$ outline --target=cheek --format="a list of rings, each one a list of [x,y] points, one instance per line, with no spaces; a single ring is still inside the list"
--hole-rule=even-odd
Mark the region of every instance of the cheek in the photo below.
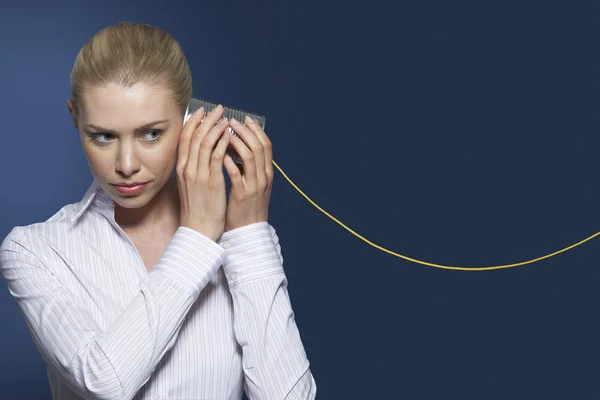
[[[161,158],[166,162],[170,162],[175,160],[177,156],[178,151],[177,146],[178,148],[178,136],[165,141],[161,147]]]
[[[139,153],[141,163],[145,165],[147,168],[155,171],[168,169],[175,162],[177,154],[177,142],[169,141],[166,140],[158,144],[154,148],[143,151]]]
[[[84,152],[88,161],[88,164],[92,172],[100,173],[101,174],[105,172],[111,168],[111,161],[107,152],[102,152],[90,147],[84,147]]]

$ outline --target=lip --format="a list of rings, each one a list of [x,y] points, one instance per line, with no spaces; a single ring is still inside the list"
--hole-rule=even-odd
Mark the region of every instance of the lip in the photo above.
[[[131,183],[122,182],[115,184],[112,185],[119,186],[129,187],[142,185],[147,183],[149,182],[135,182]]]
[[[119,184],[114,185],[116,190],[123,194],[134,195],[138,194],[142,191],[144,190],[148,183],[149,182],[144,182],[146,183],[142,183],[123,185],[117,185]]]

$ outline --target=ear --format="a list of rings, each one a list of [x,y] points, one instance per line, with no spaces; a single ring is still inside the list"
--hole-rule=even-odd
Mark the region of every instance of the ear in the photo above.
[[[68,108],[73,121],[74,125],[77,130],[79,130],[78,125],[78,123],[76,115],[74,111],[74,107],[71,99],[68,99],[67,102]]]

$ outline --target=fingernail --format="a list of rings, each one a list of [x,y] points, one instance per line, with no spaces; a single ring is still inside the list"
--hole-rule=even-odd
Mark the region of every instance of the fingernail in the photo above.
[[[231,121],[232,124],[235,125],[239,125],[240,123],[234,118],[232,118]]]
[[[199,115],[204,109],[204,107],[201,107],[193,113],[196,115]]]
[[[248,114],[246,117],[246,121],[250,123],[254,123],[255,122],[254,119],[252,119]]]

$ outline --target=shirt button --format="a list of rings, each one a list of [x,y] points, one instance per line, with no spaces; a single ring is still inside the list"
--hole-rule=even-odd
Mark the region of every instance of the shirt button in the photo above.
[[[232,281],[236,279],[237,278],[237,274],[235,271],[233,272],[229,275],[230,280],[232,280]]]
[[[227,248],[229,247],[229,243],[227,241],[223,241],[222,243],[221,241],[221,246],[226,249]]]
[[[156,393],[152,395],[152,399],[155,400],[156,400],[160,399],[160,395],[157,393]]]

